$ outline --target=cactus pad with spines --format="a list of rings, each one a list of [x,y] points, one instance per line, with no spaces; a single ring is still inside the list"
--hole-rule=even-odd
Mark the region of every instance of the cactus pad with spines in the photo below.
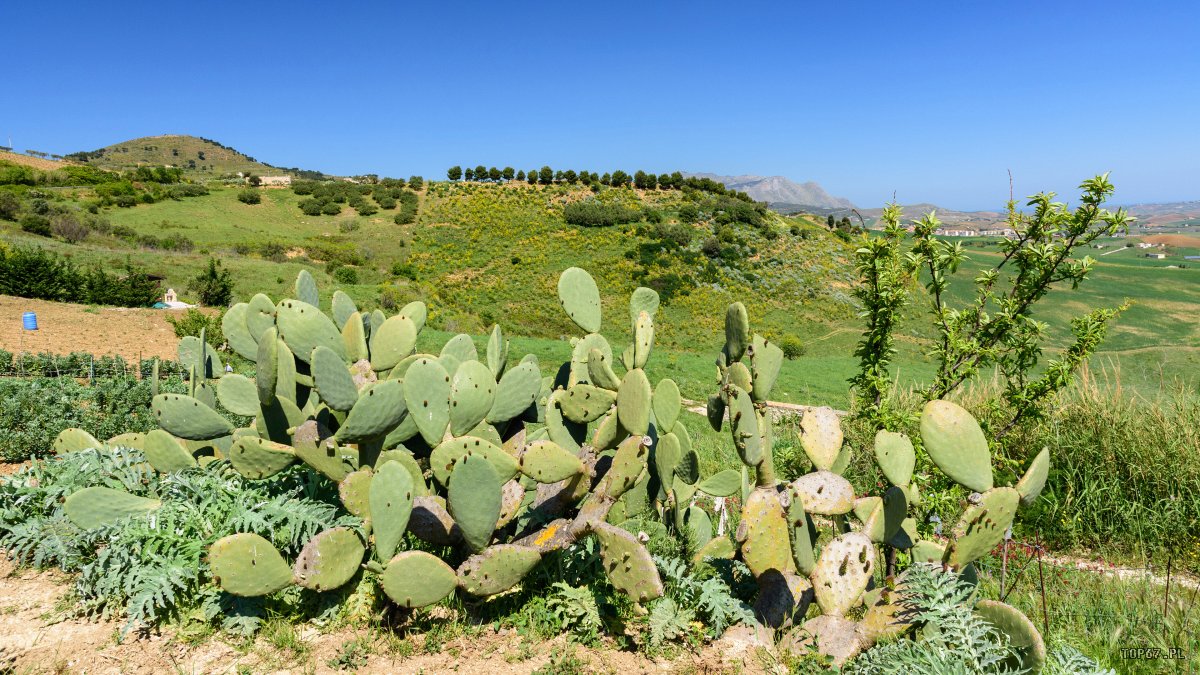
[[[464,360],[452,377],[450,396],[450,432],[456,436],[467,433],[483,422],[494,402],[496,383],[489,367],[476,360]]]
[[[823,548],[811,576],[817,601],[823,613],[827,615],[841,616],[860,601],[874,570],[876,554],[873,544],[863,533],[849,532],[837,536]]]
[[[605,354],[602,350],[594,348],[588,351],[588,374],[590,383],[614,392],[619,388],[621,380],[615,373],[611,367],[612,357],[611,353]]]
[[[160,394],[153,398],[151,407],[161,427],[175,436],[190,440],[208,440],[231,434],[234,428],[227,420],[211,408],[192,397],[181,394]]]
[[[619,388],[617,396],[617,408],[618,416],[622,426],[630,433],[634,435],[644,435],[648,431],[650,419],[652,390],[650,383],[642,369],[635,369],[627,372]]]
[[[949,401],[936,400],[926,403],[921,414],[920,426],[923,445],[935,464],[953,480],[976,492],[985,492],[993,488],[993,479],[990,454],[987,441],[978,423],[967,410]]]
[[[314,349],[318,346],[324,346],[332,350],[342,359],[346,358],[345,346],[340,332],[331,319],[314,307],[302,301],[284,300],[278,305],[276,313],[276,326],[280,337],[297,358],[307,363]]]
[[[354,530],[344,527],[336,527],[319,533],[305,545],[293,566],[293,576],[297,584],[315,591],[324,591],[340,587],[349,581],[359,569],[363,561],[365,549],[359,536]]]
[[[789,524],[779,494],[774,487],[763,487],[752,490],[742,507],[742,517],[737,530],[737,539],[741,546],[742,558],[756,578],[770,570],[785,572],[793,569],[792,555],[789,544]]]
[[[976,604],[975,612],[1008,638],[1010,644],[1017,652],[1009,659],[1008,665],[1015,669],[1024,669],[1034,673],[1040,672],[1046,660],[1046,647],[1040,632],[1029,618],[1019,610],[1005,603],[992,600],[981,600]]]
[[[817,471],[801,476],[790,484],[794,499],[798,499],[807,513],[822,515],[838,515],[847,513],[854,507],[854,489],[850,482],[841,476],[829,471]]]
[[[439,558],[425,551],[407,551],[398,554],[389,560],[382,575],[382,584],[385,594],[397,605],[408,608],[418,608],[437,603],[452,594],[458,585],[458,579],[454,570]]]
[[[748,350],[751,362],[752,386],[751,392],[755,401],[763,402],[767,400],[774,386],[781,369],[784,358],[784,353],[780,347],[756,334],[753,338]]]
[[[659,597],[663,594],[663,585],[656,566],[648,551],[641,544],[634,535],[623,529],[606,523],[595,523],[592,528],[599,542],[603,568],[614,587],[623,592],[636,602],[644,602]]]
[[[85,430],[77,428],[67,428],[58,434],[52,444],[52,448],[55,454],[62,454],[91,448],[104,449],[105,445]]]
[[[1028,506],[1036,501],[1044,486],[1048,475],[1050,460],[1048,448],[1043,448],[1030,464],[1026,472],[1014,487],[1021,496],[1021,505]]]
[[[601,326],[601,308],[599,291],[593,278],[581,268],[571,266],[560,275],[557,288],[560,303],[567,315],[582,329],[588,333],[597,333]]]
[[[497,386],[494,403],[486,418],[488,422],[495,423],[505,422],[514,418],[526,411],[537,399],[542,387],[542,378],[536,361],[522,361],[520,364],[504,373]]]
[[[344,412],[350,411],[358,399],[358,388],[343,358],[325,346],[318,346],[313,351],[310,361],[310,367],[314,384],[323,402],[332,409]]]
[[[731,364],[740,360],[744,354],[750,339],[749,318],[745,306],[740,302],[736,302],[729,305],[726,312],[725,325],[726,342],[723,352],[727,359],[727,363]]]
[[[510,544],[493,545],[466,559],[457,570],[459,586],[468,593],[478,596],[491,596],[508,590],[517,585],[541,559],[542,555],[536,548]]]
[[[467,455],[455,463],[449,482],[447,501],[448,510],[462,532],[463,540],[472,551],[479,552],[488,545],[496,528],[502,505],[502,480],[488,460],[480,455]]]
[[[998,487],[985,492],[977,504],[973,504],[966,509],[951,533],[952,540],[948,547],[947,563],[955,570],[960,570],[973,561],[986,554],[1002,541],[1007,528],[1011,525],[1020,501],[1020,495],[1015,489],[1007,487]]]
[[[579,457],[550,441],[541,440],[530,443],[521,456],[519,462],[521,472],[540,483],[554,483],[584,472],[585,468]]]
[[[449,485],[455,465],[468,456],[480,457],[492,464],[500,482],[508,481],[518,473],[519,469],[517,460],[492,442],[473,436],[463,436],[449,439],[437,445],[430,454],[429,462],[434,478],[445,487]]]
[[[488,341],[486,352],[487,364],[493,376],[493,380],[498,380],[506,369],[509,349],[509,343],[504,337],[501,327],[497,323],[493,328]]]
[[[397,426],[409,411],[405,405],[405,391],[400,381],[387,380],[375,384],[360,395],[341,426],[335,434],[335,439],[341,442],[359,442],[382,437]]]
[[[740,487],[741,473],[734,469],[727,469],[710,476],[698,484],[699,491],[714,497],[727,497],[736,494]]]
[[[252,436],[243,436],[234,440],[228,458],[235,471],[250,479],[261,479],[273,476],[292,464],[296,458],[291,446],[262,439]]]
[[[294,292],[297,299],[315,308],[319,306],[319,295],[317,286],[315,281],[311,274],[306,270],[302,269],[298,274],[294,286]]]
[[[217,398],[221,405],[234,414],[245,416],[253,416],[258,414],[260,405],[256,383],[248,378],[237,373],[230,373],[218,381],[216,388]]]
[[[413,419],[423,439],[430,445],[435,445],[440,442],[449,425],[451,384],[450,377],[440,362],[435,359],[426,357],[417,360],[409,367],[403,382],[403,394],[410,415]]]
[[[838,415],[829,407],[815,407],[806,409],[801,420],[801,432],[800,439],[805,452],[818,470],[828,471],[832,469],[842,449],[843,436]]]
[[[348,512],[367,521],[371,519],[369,495],[370,486],[373,481],[374,473],[370,467],[363,467],[348,474],[338,485],[339,496],[343,506]]]
[[[331,308],[335,326],[340,329],[344,327],[349,320],[351,316],[358,313],[358,309],[353,300],[347,294],[340,290],[335,290],[332,296]]]
[[[63,511],[74,524],[84,530],[88,530],[115,522],[125,518],[144,515],[161,507],[161,501],[137,496],[122,490],[97,486],[84,488],[69,495],[63,503]]]
[[[414,495],[413,477],[401,462],[393,461],[382,464],[377,470],[371,480],[368,490],[368,505],[374,536],[376,558],[381,561],[390,560],[395,554],[405,534],[412,511]]]
[[[246,303],[237,303],[228,310],[222,318],[222,332],[231,348],[245,359],[255,360],[257,352],[257,337],[251,334],[247,324],[247,316],[250,306]]]
[[[876,433],[874,444],[874,453],[877,463],[888,480],[894,485],[904,487],[909,485],[915,464],[915,453],[912,442],[905,434],[881,430]]]
[[[680,392],[677,384],[671,379],[665,378],[660,380],[652,395],[652,405],[656,425],[660,433],[669,433],[673,431],[676,422],[682,409]]]
[[[143,451],[149,464],[157,471],[163,473],[168,473],[198,466],[197,461],[189,451],[180,441],[170,434],[160,429],[155,429],[148,433],[143,444]]]
[[[764,449],[762,445],[762,434],[758,424],[758,417],[750,393],[735,385],[730,387],[729,395],[730,419],[735,447],[744,464],[754,467],[763,462],[764,456]]]
[[[907,514],[908,503],[903,488],[893,485],[886,492],[864,521],[862,530],[874,543],[885,543],[892,539],[899,530]]]
[[[258,597],[268,595],[291,585],[293,581],[293,571],[271,542],[257,534],[249,533],[239,533],[219,539],[210,546],[208,556],[212,578],[221,589],[232,595],[246,597]]]

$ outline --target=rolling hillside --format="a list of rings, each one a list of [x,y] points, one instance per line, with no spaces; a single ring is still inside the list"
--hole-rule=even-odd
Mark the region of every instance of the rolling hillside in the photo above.
[[[104,147],[97,150],[72,153],[66,157],[72,161],[89,164],[107,170],[125,170],[142,166],[168,166],[181,168],[198,174],[216,176],[241,172],[262,175],[279,175],[286,172],[261,162],[238,151],[210,140],[188,135],[164,135],[139,138]]]

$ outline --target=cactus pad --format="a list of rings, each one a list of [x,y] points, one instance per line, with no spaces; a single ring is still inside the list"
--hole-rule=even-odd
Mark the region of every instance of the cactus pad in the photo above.
[[[385,594],[397,605],[408,608],[419,608],[439,602],[453,593],[458,584],[458,579],[453,569],[439,558],[425,551],[406,551],[396,555],[388,562],[382,576],[382,583]]]
[[[1043,489],[1048,475],[1050,460],[1048,448],[1043,448],[1031,463],[1026,472],[1016,485],[1015,488],[1020,495],[1022,505],[1028,506],[1035,502]]]
[[[197,462],[189,450],[177,439],[168,433],[160,429],[155,429],[148,433],[143,444],[143,451],[149,464],[157,471],[164,473],[169,473],[197,466]]]
[[[435,445],[441,441],[449,425],[451,381],[449,375],[439,361],[432,358],[424,357],[414,362],[409,368],[404,379],[403,394],[410,415],[413,419],[423,439],[430,445]]]
[[[255,360],[257,352],[257,335],[252,335],[247,325],[247,316],[250,306],[246,303],[237,303],[228,310],[222,318],[222,332],[231,348],[245,359]]]
[[[565,270],[560,276],[557,287],[560,304],[573,322],[587,333],[597,333],[601,326],[601,308],[599,292],[593,277],[581,268],[572,267]]]
[[[251,436],[242,436],[234,441],[228,456],[230,463],[239,474],[251,479],[262,479],[275,475],[295,461],[295,454],[291,446]]]
[[[356,312],[348,317],[341,329],[341,334],[348,360],[355,362],[368,359],[370,354],[368,349],[364,316],[360,313]]]
[[[104,449],[105,445],[85,430],[77,428],[68,428],[59,433],[52,445],[55,454],[62,454],[91,448]]]
[[[652,350],[654,339],[654,331],[653,318],[647,312],[641,312],[635,324],[633,347],[633,368],[644,368]]]
[[[507,366],[509,343],[504,337],[501,327],[497,323],[493,328],[488,341],[486,352],[487,364],[495,380],[499,379],[503,374]]]
[[[381,560],[389,560],[394,556],[404,536],[412,512],[414,495],[412,476],[401,462],[391,461],[380,466],[370,481],[368,491],[368,504],[374,535],[376,557]]]
[[[482,422],[493,405],[497,385],[489,367],[476,360],[464,360],[452,377],[450,396],[450,431],[457,436],[469,432]]]
[[[614,499],[618,498],[635,485],[645,468],[649,449],[644,436],[630,436],[620,443],[608,471],[594,492]]]
[[[351,316],[358,313],[358,309],[355,303],[347,294],[340,290],[336,290],[333,294],[331,308],[334,321],[336,326],[340,329],[345,326]]]
[[[772,570],[786,572],[793,569],[792,554],[789,547],[789,525],[778,493],[774,487],[762,487],[751,491],[743,506],[741,519],[736,534],[741,550],[742,558],[756,578]]]
[[[652,390],[644,371],[640,369],[634,369],[627,372],[619,388],[617,396],[617,408],[618,416],[622,426],[632,435],[644,435],[648,431],[650,419]]]
[[[509,544],[503,544],[489,547],[481,552],[471,556],[460,565],[457,572],[460,587],[470,594],[478,596],[491,596],[508,590],[518,584],[525,576],[541,559],[541,554],[536,548]]]
[[[175,436],[190,440],[207,440],[231,434],[234,428],[227,420],[211,408],[192,397],[181,394],[160,394],[153,398],[151,407],[161,427]]]
[[[64,512],[73,523],[82,529],[87,530],[118,521],[124,518],[143,515],[161,507],[161,501],[137,496],[124,491],[105,487],[88,487],[75,492],[66,498],[63,505]]]
[[[246,326],[252,337],[261,344],[264,334],[268,329],[273,328],[275,323],[276,307],[272,300],[264,294],[260,293],[252,297],[249,303],[245,317]]]
[[[980,600],[975,606],[975,613],[996,628],[999,632],[1008,637],[1010,645],[1017,651],[1015,658],[1010,658],[1009,665],[1016,669],[1022,669],[1035,673],[1040,672],[1046,660],[1046,649],[1043,638],[1031,620],[1019,610],[1005,603],[992,600]]]
[[[731,385],[729,394],[730,418],[735,446],[744,464],[753,467],[758,466],[764,459],[764,453],[761,431],[758,424],[758,416],[749,393],[735,385]]]
[[[518,461],[502,449],[489,441],[471,436],[462,436],[444,441],[434,448],[429,459],[430,467],[435,479],[444,486],[448,486],[455,466],[462,459],[469,456],[481,457],[491,463],[501,482],[507,481],[516,475],[519,470]]]
[[[723,352],[727,359],[727,363],[731,364],[740,360],[749,344],[750,334],[748,313],[744,305],[740,302],[736,302],[729,305],[726,312],[725,325],[726,342]]]
[[[344,508],[350,513],[368,522],[371,518],[369,496],[370,485],[373,481],[374,473],[370,467],[363,467],[348,474],[338,485],[339,496]]]
[[[739,471],[732,469],[726,469],[700,482],[698,487],[699,491],[714,497],[727,497],[736,494],[740,487],[741,476]]]
[[[605,523],[595,523],[592,528],[600,543],[603,568],[614,587],[623,592],[636,602],[643,602],[659,597],[663,594],[663,585],[656,566],[649,553],[634,535],[621,528]]]
[[[573,422],[586,424],[599,418],[611,409],[617,398],[612,391],[588,384],[575,384],[557,399],[564,416]]]
[[[359,569],[363,561],[365,549],[359,536],[354,530],[344,527],[336,527],[322,532],[309,541],[302,550],[293,567],[293,576],[297,584],[315,591],[323,591],[340,587],[349,581]]]
[[[588,351],[588,377],[591,384],[602,387],[611,391],[615,391],[619,388],[621,380],[612,369],[611,363],[612,359],[611,353],[605,354],[602,350],[594,348]]]
[[[291,585],[293,579],[292,570],[270,541],[254,533],[240,533],[221,538],[211,545],[208,552],[208,558],[214,582],[226,592],[236,596],[253,597],[268,595]]]
[[[873,574],[876,554],[871,542],[863,533],[851,532],[840,535],[824,546],[811,577],[817,601],[823,613],[827,615],[842,616],[848,610],[858,604]]]
[[[368,389],[359,397],[335,435],[335,439],[341,442],[359,442],[382,437],[397,426],[408,411],[405,405],[405,389],[399,380],[387,380],[377,383]]]
[[[960,570],[973,561],[988,553],[1001,542],[1006,531],[1011,524],[1020,501],[1020,494],[1013,488],[1001,487],[992,489],[984,493],[981,500],[967,508],[954,528],[952,534],[953,539],[948,548],[947,562],[954,570]]]
[[[276,321],[279,336],[298,359],[307,362],[316,346],[324,346],[332,350],[342,359],[346,358],[345,346],[340,332],[331,319],[314,307],[302,301],[284,300],[277,306]]]
[[[217,383],[216,389],[217,397],[221,405],[234,414],[251,417],[258,414],[260,405],[256,383],[243,375],[231,373],[220,379]]]
[[[672,379],[665,378],[660,380],[652,395],[652,405],[656,425],[660,433],[672,433],[681,411],[681,398],[678,386]]]
[[[780,372],[784,358],[784,354],[781,348],[758,335],[754,335],[752,342],[748,350],[751,362],[752,386],[751,392],[755,401],[767,401]]]
[[[904,434],[881,430],[875,435],[874,448],[874,454],[877,462],[887,479],[894,485],[904,487],[909,485],[915,464],[915,453],[911,440]]]
[[[540,483],[554,483],[584,472],[585,468],[579,457],[550,441],[541,440],[530,443],[521,456],[519,463],[521,472]]]
[[[886,492],[864,521],[862,530],[874,543],[885,543],[892,539],[900,529],[907,515],[908,504],[903,488],[893,485]]]
[[[526,411],[536,400],[542,388],[541,375],[536,361],[522,361],[519,365],[505,372],[497,386],[494,403],[486,418],[488,422],[495,423],[509,421]]]
[[[827,471],[832,470],[842,448],[843,434],[839,418],[832,408],[826,407],[807,408],[802,416],[800,439],[805,452],[818,470]]]
[[[484,549],[490,541],[499,519],[502,503],[502,480],[490,462],[484,457],[477,455],[467,455],[455,463],[449,482],[447,502],[449,512],[462,532],[463,539],[472,551],[478,552]]]
[[[302,269],[298,274],[294,286],[294,291],[297,299],[315,308],[319,306],[319,295],[316,283],[311,274],[306,270]]]
[[[848,513],[854,507],[854,489],[850,482],[841,476],[829,471],[816,471],[797,478],[790,486],[794,497],[799,500],[807,513],[823,515],[836,515]]]
[[[946,401],[936,400],[926,403],[921,414],[920,427],[923,444],[935,464],[953,480],[976,492],[986,492],[993,487],[991,458],[986,439],[978,423],[970,413],[956,404]]]

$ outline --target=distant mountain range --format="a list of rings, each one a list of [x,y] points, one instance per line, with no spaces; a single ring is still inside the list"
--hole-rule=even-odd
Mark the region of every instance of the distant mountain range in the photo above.
[[[744,192],[757,201],[766,202],[773,208],[781,212],[794,212],[806,210],[811,212],[815,209],[850,209],[855,207],[848,199],[832,196],[818,183],[811,181],[800,184],[781,176],[772,176],[768,177],[755,175],[726,176],[709,173],[685,173],[685,176],[707,178],[722,183],[728,188]]]

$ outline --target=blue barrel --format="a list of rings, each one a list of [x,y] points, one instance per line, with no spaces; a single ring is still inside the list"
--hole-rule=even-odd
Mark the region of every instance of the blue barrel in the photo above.
[[[28,311],[23,313],[23,329],[29,331],[34,331],[38,330],[37,318],[35,312]]]

